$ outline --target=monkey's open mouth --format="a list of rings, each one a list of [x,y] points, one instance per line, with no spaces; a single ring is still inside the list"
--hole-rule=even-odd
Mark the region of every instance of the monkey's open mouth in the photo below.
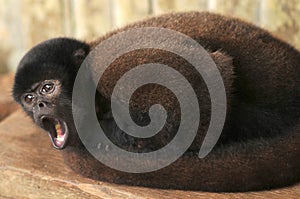
[[[52,118],[46,117],[45,116],[41,118],[42,120],[43,126],[46,131],[48,131],[48,134],[51,139],[52,145],[57,149],[62,149],[66,146],[68,135],[68,131],[66,123],[62,120],[56,118]]]

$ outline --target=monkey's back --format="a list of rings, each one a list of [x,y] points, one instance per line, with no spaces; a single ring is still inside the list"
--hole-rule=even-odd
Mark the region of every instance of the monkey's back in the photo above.
[[[183,33],[200,43],[210,54],[215,61],[214,53],[221,52],[224,60],[231,60],[230,64],[224,64],[220,69],[225,85],[229,109],[222,137],[223,143],[203,159],[199,159],[196,153],[188,153],[171,165],[155,172],[136,174],[126,173],[110,169],[94,159],[86,152],[70,148],[65,154],[65,159],[72,168],[88,176],[113,182],[162,188],[172,188],[217,191],[241,191],[256,190],[288,185],[300,179],[299,143],[300,143],[298,119],[300,115],[299,96],[299,72],[300,53],[288,44],[273,36],[267,31],[246,22],[237,19],[209,13],[189,12],[167,14],[137,22],[111,32],[89,44],[93,47],[113,35],[131,28],[160,27],[171,29]],[[115,60],[105,72],[98,86],[98,90],[105,98],[109,100],[114,87],[119,78],[126,72],[140,64],[155,62],[169,65],[183,73],[187,78],[191,78],[191,83],[202,100],[200,104],[204,112],[201,118],[200,133],[204,133],[210,118],[210,99],[204,83],[200,76],[195,74],[188,63],[175,55],[155,49],[143,49],[128,53]],[[180,121],[180,113],[176,99],[168,90],[154,85],[143,88],[133,96],[132,103],[133,119],[141,123],[150,121],[145,116],[140,122],[138,117],[143,115],[153,103],[160,103],[172,113],[169,121],[174,123],[175,129]],[[201,145],[201,139],[197,139],[196,146]],[[114,48],[117,46],[107,46],[107,48]]]
[[[227,135],[232,139],[262,136],[279,133],[283,128],[294,125],[300,115],[299,107],[299,79],[300,73],[299,69],[300,57],[299,52],[289,45],[259,27],[235,18],[204,12],[187,12],[166,14],[131,24],[111,32],[91,43],[92,47],[117,33],[134,28],[153,27],[167,28],[185,34],[198,42],[209,52],[221,52],[232,59],[232,64],[227,64],[219,68],[225,85],[228,102],[227,122],[224,129],[231,132]],[[156,48],[136,51],[120,57],[105,71],[108,75],[104,75],[97,89],[109,100],[116,82],[126,72],[138,65],[146,63],[162,63],[171,66],[185,75],[194,87],[199,90],[200,107],[202,111],[202,121],[208,126],[210,106],[209,98],[205,84],[196,72],[191,70],[188,63],[170,53],[162,52]],[[138,96],[134,102],[140,106],[136,110],[146,110],[147,108],[141,106],[145,104],[144,98],[161,98],[161,89],[156,92],[146,88]],[[169,106],[173,109],[175,105],[172,102]],[[137,43],[140,38],[136,38]]]

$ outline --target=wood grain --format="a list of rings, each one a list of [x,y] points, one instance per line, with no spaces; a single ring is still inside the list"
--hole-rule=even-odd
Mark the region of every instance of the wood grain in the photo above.
[[[13,80],[13,74],[9,74],[11,75],[0,75],[0,121],[2,120],[13,112],[17,109],[17,104],[13,102],[13,100],[11,96],[11,92]]]

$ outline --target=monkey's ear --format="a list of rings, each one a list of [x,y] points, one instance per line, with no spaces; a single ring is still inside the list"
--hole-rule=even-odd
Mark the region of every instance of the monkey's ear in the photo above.
[[[74,62],[76,65],[80,65],[88,54],[89,53],[85,50],[81,48],[79,49],[78,49],[73,53],[73,57],[72,57]]]

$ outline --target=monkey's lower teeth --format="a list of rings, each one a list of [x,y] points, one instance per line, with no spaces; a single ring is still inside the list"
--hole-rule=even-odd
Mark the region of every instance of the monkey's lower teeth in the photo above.
[[[59,140],[57,141],[63,142],[64,140],[64,138],[62,137],[57,137],[56,140]]]

